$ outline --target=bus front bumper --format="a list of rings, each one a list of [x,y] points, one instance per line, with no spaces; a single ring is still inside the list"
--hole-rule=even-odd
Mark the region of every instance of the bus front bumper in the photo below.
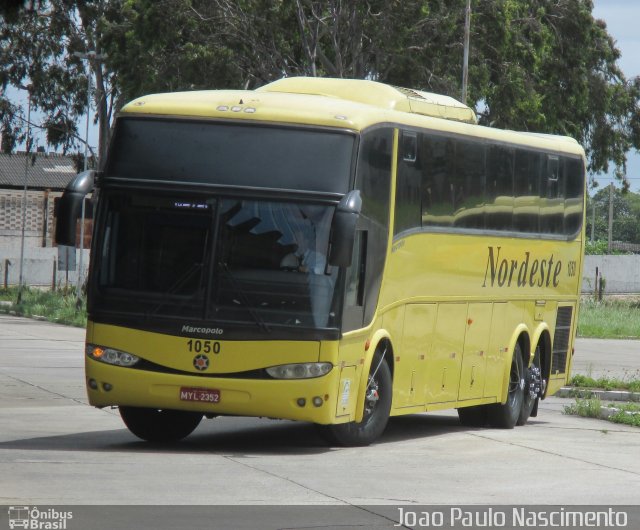
[[[110,365],[85,357],[86,381],[89,403],[95,407],[125,406],[195,411],[208,415],[230,415],[264,417],[307,421],[321,424],[340,423],[352,420],[348,416],[336,417],[336,397],[339,385],[340,371],[336,366],[325,376],[311,379],[279,380],[202,377],[178,374],[168,374]],[[204,390],[206,395],[218,394],[218,403],[187,400],[194,390]]]

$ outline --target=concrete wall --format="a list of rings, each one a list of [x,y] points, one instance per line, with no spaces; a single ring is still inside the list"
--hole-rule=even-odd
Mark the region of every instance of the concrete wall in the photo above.
[[[42,286],[51,286],[54,279],[54,264],[56,264],[56,270],[55,282],[57,286],[64,286],[67,282],[71,285],[76,285],[77,273],[77,267],[79,259],[78,249],[71,249],[76,253],[74,270],[67,272],[58,268],[58,247],[54,248],[25,248],[23,268],[23,278],[25,285]],[[0,287],[4,287],[6,281],[8,285],[18,285],[20,269],[20,248],[13,247],[8,249],[0,248]],[[89,260],[89,250],[85,250],[83,257],[83,282],[86,278]]]
[[[585,257],[583,272],[582,293],[594,293],[596,282],[596,266],[599,273],[606,281],[604,294],[625,294],[629,293],[636,294],[640,293],[640,255],[589,255]]]
[[[594,292],[595,287],[596,267],[601,275],[606,281],[605,294],[618,294],[627,293],[640,294],[640,255],[590,255],[585,257],[583,273],[582,292],[586,294]],[[25,248],[25,256],[23,276],[26,285],[52,285],[54,265],[58,260],[58,248]],[[0,248],[0,286],[4,286],[5,275],[8,270],[7,280],[9,285],[17,285],[19,281],[20,249],[14,247],[9,249]],[[72,285],[76,285],[78,254],[77,248],[74,270],[69,271],[67,280],[67,272],[56,269],[56,282],[58,286],[63,285],[68,281]],[[83,282],[86,278],[89,260],[89,250],[85,250],[83,258]],[[7,269],[7,259],[9,264]]]

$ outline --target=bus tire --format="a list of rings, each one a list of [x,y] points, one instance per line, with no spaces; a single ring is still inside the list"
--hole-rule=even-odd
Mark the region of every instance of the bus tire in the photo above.
[[[525,383],[523,393],[523,404],[516,425],[521,426],[525,425],[531,415],[538,400],[541,384],[541,357],[540,344],[537,344],[533,360],[530,367],[525,368]],[[532,397],[532,392],[537,395]]]
[[[461,425],[469,427],[483,427],[487,424],[488,418],[488,414],[487,405],[480,405],[478,406],[465,407],[457,409],[459,418]]]
[[[202,419],[202,413],[164,409],[158,409],[121,406],[119,410],[122,419],[129,430],[137,437],[150,442],[171,442],[181,440],[193,432]]]
[[[524,397],[524,384],[525,380],[524,369],[524,364],[521,347],[519,343],[517,343],[513,353],[509,377],[509,382],[507,399],[506,403],[491,405],[488,410],[488,421],[491,426],[497,428],[509,429],[514,428],[520,416]]]
[[[327,442],[343,446],[365,446],[370,444],[378,438],[384,431],[388,422],[391,407],[392,395],[392,378],[390,369],[386,360],[382,358],[382,354],[379,352],[374,355],[368,380],[365,401],[365,410],[361,423],[352,422],[335,425],[317,426],[322,436]]]

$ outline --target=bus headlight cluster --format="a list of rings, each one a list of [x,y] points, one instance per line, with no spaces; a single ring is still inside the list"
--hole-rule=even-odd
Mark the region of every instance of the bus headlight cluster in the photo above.
[[[272,377],[276,379],[299,379],[314,378],[323,376],[330,372],[333,366],[331,363],[297,363],[295,364],[289,364],[272,367],[266,369],[267,373]]]
[[[113,365],[128,367],[134,366],[140,359],[136,356],[132,354],[114,349],[90,344],[86,344],[86,354],[91,358],[98,361]]]

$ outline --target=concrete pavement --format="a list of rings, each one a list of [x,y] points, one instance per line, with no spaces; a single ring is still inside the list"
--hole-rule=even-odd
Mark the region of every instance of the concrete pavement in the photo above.
[[[393,504],[637,504],[640,481],[640,429],[561,414],[567,400],[550,398],[541,403],[539,414],[525,426],[510,430],[478,429],[460,427],[455,410],[393,418],[381,440],[368,448],[330,448],[323,444],[310,424],[249,418],[220,418],[205,422],[184,442],[153,447],[138,441],[124,427],[116,411],[87,407],[82,366],[84,330],[0,315],[0,504],[244,504],[364,505]],[[602,367],[603,352],[588,341],[576,345],[576,359]],[[640,350],[640,341],[630,345],[620,367],[635,368]]]
[[[575,342],[575,350],[572,368],[572,372],[590,376],[595,378],[602,377],[625,379],[640,379],[640,340],[593,339],[577,338]]]

